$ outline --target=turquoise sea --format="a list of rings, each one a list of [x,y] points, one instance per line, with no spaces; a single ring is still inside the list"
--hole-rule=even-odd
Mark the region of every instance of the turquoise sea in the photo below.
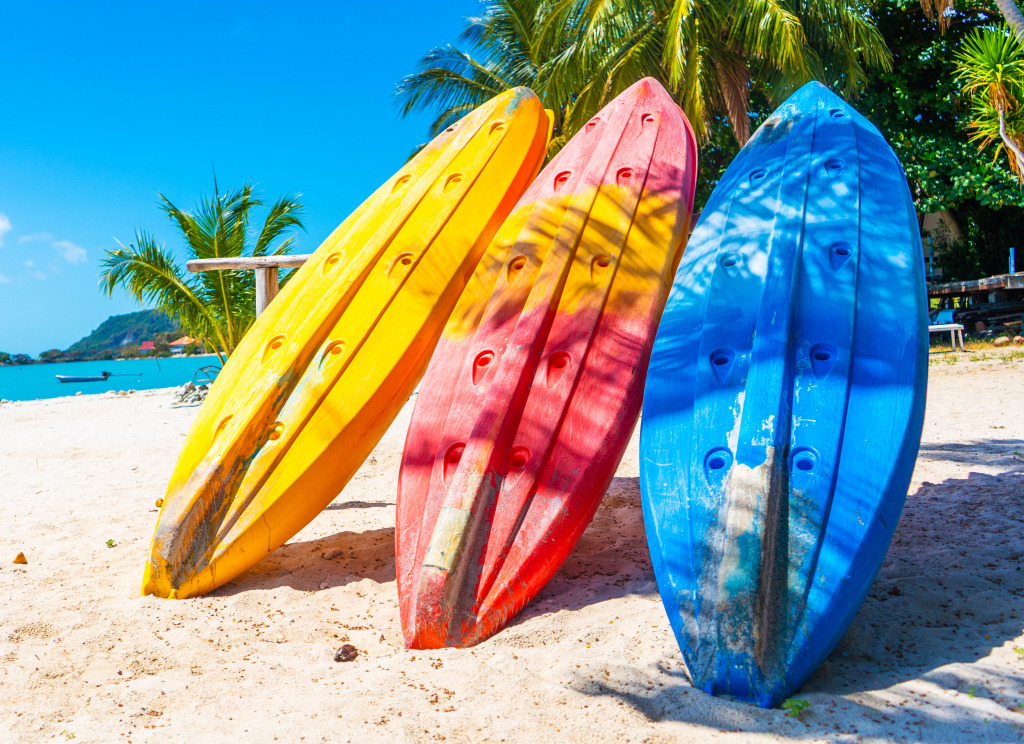
[[[55,363],[9,366],[0,366],[0,399],[20,401],[73,395],[77,393],[90,394],[132,389],[137,390],[179,386],[190,381],[201,367],[220,364],[216,356],[195,356],[156,359]],[[60,383],[56,376],[99,376],[104,370],[113,374],[104,382]]]

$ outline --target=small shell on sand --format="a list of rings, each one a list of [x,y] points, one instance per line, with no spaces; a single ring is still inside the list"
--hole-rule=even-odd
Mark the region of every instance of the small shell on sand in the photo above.
[[[15,557],[13,562],[16,564],[27,564],[27,560],[23,552],[19,552]]]

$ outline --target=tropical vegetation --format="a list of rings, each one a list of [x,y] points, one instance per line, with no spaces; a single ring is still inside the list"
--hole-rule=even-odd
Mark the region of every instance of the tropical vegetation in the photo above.
[[[517,86],[531,87],[555,114],[552,155],[605,104],[641,77],[655,77],[672,93],[692,123],[701,143],[711,139],[716,120],[725,121],[740,145],[749,137],[752,96],[760,96],[773,107],[804,82],[819,78],[853,98],[863,89],[868,68],[889,69],[891,57],[864,0],[805,0],[799,3],[774,0],[708,0],[698,3],[687,0],[487,0],[482,16],[468,19],[457,46],[436,47],[424,56],[417,71],[401,80],[396,91],[404,115],[417,110],[433,110],[432,136],[499,92]]]
[[[154,340],[162,336],[172,336],[172,341],[184,334],[179,325],[160,310],[144,310],[136,312],[111,316],[105,320],[93,331],[67,348],[63,353],[68,357],[75,358],[99,357],[108,354],[119,354],[122,349],[132,344],[137,345],[145,340]]]
[[[139,229],[132,243],[109,251],[103,261],[101,288],[109,296],[119,287],[141,303],[152,304],[179,323],[184,332],[194,338],[204,339],[208,348],[224,360],[234,349],[255,318],[255,277],[252,271],[213,271],[187,276],[172,253],[145,229]],[[182,234],[187,259],[277,255],[289,252],[294,240],[293,232],[302,228],[303,207],[297,196],[285,195],[270,204],[261,223],[255,217],[256,209],[265,206],[250,184],[222,193],[215,179],[212,197],[198,201],[193,211],[185,212],[160,194],[160,207]]]
[[[1006,250],[1024,230],[1024,193],[1013,172],[1014,161],[1000,155],[1007,149],[998,132],[998,111],[983,131],[977,98],[988,96],[988,87],[965,93],[956,55],[973,36],[996,31],[1005,19],[1013,27],[1014,0],[956,0],[893,0],[833,0],[808,4],[743,2],[727,8],[654,0],[561,0],[490,0],[479,18],[471,18],[456,46],[434,48],[424,56],[417,71],[399,82],[396,95],[403,113],[426,109],[434,114],[432,134],[490,96],[514,84],[534,87],[557,116],[552,154],[605,101],[641,75],[653,75],[672,91],[702,135],[696,207],[699,211],[751,129],[759,124],[796,85],[815,77],[848,98],[882,131],[903,164],[919,214],[938,212],[955,231],[937,241],[938,261],[950,278],[969,279],[1006,270]],[[714,54],[727,53],[743,65],[740,78],[749,82],[737,107],[746,117],[731,114],[726,99],[730,87],[722,65]],[[750,36],[750,28],[770,28],[782,17],[792,17],[789,28],[803,36],[802,57],[782,55],[787,35]],[[673,85],[672,59],[690,64],[672,51],[686,48],[700,64],[699,89]],[[715,23],[700,15],[700,35],[686,37],[687,14],[710,13]],[[1016,133],[1020,108],[1004,108],[1007,132]],[[978,155],[978,144],[1002,143],[992,156]],[[1024,98],[1008,80],[1004,87],[1017,105]],[[822,19],[842,17],[846,22],[830,26]],[[741,7],[745,17],[742,23],[733,22]]]
[[[7,352],[0,352],[0,366],[17,365],[22,365],[35,363],[35,360],[29,355],[21,353],[16,353],[12,354]]]
[[[984,148],[994,142],[998,143],[997,151],[1005,149],[1011,170],[1024,182],[1024,109],[1021,105],[1024,101],[1024,26],[1019,34],[1013,33],[1007,25],[993,29],[979,29],[966,39],[956,56],[958,64],[958,78],[966,94],[972,98],[972,140],[980,142],[980,147]]]

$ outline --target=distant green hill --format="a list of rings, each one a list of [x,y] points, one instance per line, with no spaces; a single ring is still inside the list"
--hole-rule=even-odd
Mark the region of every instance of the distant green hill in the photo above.
[[[171,333],[177,335],[183,335],[179,325],[160,311],[148,310],[121,315],[111,316],[90,334],[69,347],[65,352],[70,355],[98,355],[108,351],[114,352],[123,346],[131,344],[137,345],[146,340],[152,340],[155,333]]]

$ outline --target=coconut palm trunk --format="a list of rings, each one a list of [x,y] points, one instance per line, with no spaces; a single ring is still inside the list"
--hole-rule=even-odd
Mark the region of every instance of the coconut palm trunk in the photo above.
[[[1018,39],[1024,40],[1024,14],[1013,0],[995,0],[996,5],[1003,16],[1007,23],[1014,32]]]
[[[999,133],[1004,146],[1012,153],[1017,164],[1017,171],[1024,167],[1024,150],[1021,149],[1020,145],[1007,134],[1005,123],[1004,108],[1001,104],[998,106],[999,120]]]

